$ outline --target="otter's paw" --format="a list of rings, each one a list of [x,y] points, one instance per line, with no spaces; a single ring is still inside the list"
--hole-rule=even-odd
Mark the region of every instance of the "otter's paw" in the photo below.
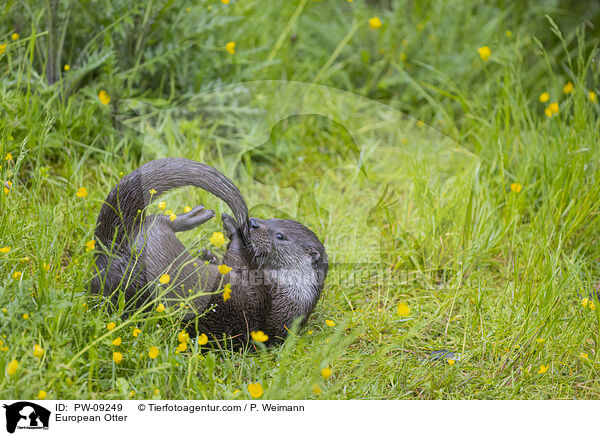
[[[170,224],[174,232],[178,232],[190,230],[206,222],[215,216],[215,212],[211,209],[204,209],[204,205],[199,205],[194,207],[191,211],[178,216],[175,220],[171,221]]]
[[[235,219],[224,212],[222,215],[222,219],[223,227],[226,232],[229,239],[233,239],[231,238],[238,233],[239,229],[239,227]]]
[[[221,261],[209,250],[205,248],[204,247],[202,253],[199,258],[203,261],[208,262],[212,264],[221,264]]]

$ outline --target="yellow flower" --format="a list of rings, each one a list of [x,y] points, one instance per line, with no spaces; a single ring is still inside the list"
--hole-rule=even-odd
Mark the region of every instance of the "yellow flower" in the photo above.
[[[220,247],[226,243],[225,237],[223,233],[221,232],[214,232],[210,238],[209,240],[211,244],[217,247]]]
[[[568,83],[564,85],[563,89],[563,93],[565,94],[569,94],[573,91],[574,87],[573,83],[570,80]]]
[[[218,270],[220,274],[225,275],[229,273],[232,269],[232,268],[224,264],[218,266]]]
[[[165,306],[161,303],[157,306],[156,311],[160,313],[164,312],[165,308]]]
[[[590,301],[589,304],[589,309],[593,311],[595,311],[595,305],[594,301]]]
[[[184,352],[187,348],[188,346],[187,342],[181,342],[177,347],[177,351],[182,352]]]
[[[538,369],[538,374],[542,374],[546,373],[549,367],[549,365],[541,365],[539,371]]]
[[[544,103],[548,102],[550,97],[548,92],[544,92],[540,94],[539,99],[540,102]]]
[[[113,360],[116,364],[120,364],[122,362],[123,358],[123,354],[120,352],[115,351],[114,353],[113,351]]]
[[[47,396],[47,392],[43,390],[39,390],[37,398],[40,400],[44,400]]]
[[[38,358],[42,358],[45,352],[43,348],[42,348],[37,344],[35,344],[33,353],[34,357]]]
[[[488,61],[488,60],[491,55],[491,51],[489,47],[487,46],[483,46],[478,49],[478,54],[479,52],[480,57],[484,62]]]
[[[114,322],[109,322],[106,327],[109,331],[114,329],[116,327],[116,323]]]
[[[95,249],[95,240],[90,240],[85,244],[86,246],[86,252],[87,252],[91,251]]]
[[[133,329],[132,335],[135,337],[137,337],[141,331],[140,329],[136,327],[136,328]]]
[[[12,34],[11,37],[12,40],[15,41],[19,39],[19,34],[15,32],[15,33]]]
[[[0,54],[3,54],[6,50],[7,45],[6,43],[4,44],[0,44]]]
[[[330,378],[332,374],[332,370],[328,367],[326,367],[321,370],[321,376],[325,379],[326,379]]]
[[[160,352],[158,348],[154,346],[150,346],[148,354],[151,359],[155,359],[158,357],[159,353]]]
[[[251,333],[251,337],[254,341],[259,342],[265,342],[267,341],[269,337],[263,331],[259,330],[260,331],[252,331]]]
[[[368,20],[370,28],[373,29],[379,29],[382,25],[382,23],[379,17],[373,17]]]
[[[591,102],[595,103],[597,100],[597,96],[595,92],[590,90],[588,93],[588,97]]]
[[[49,264],[45,262],[44,262],[42,266],[43,268],[46,272],[49,271],[50,267],[50,264]]]
[[[252,383],[248,385],[248,390],[251,396],[256,399],[260,398],[263,395],[264,391],[260,383]]]
[[[0,249],[0,253],[6,254],[6,253],[10,252],[11,248],[10,246],[4,246],[6,247],[1,247]]]
[[[136,393],[134,392],[136,391],[131,390],[133,391],[130,391],[128,395],[130,399],[131,398],[134,398]]]
[[[149,192],[151,195],[155,194],[158,192],[154,189],[150,189]]]
[[[231,55],[235,54],[235,50],[236,44],[235,42],[227,42],[225,46],[226,51],[230,53]]]
[[[184,330],[179,333],[177,338],[179,342],[183,343],[184,342],[189,342],[190,338],[189,339],[189,334]]]
[[[312,386],[312,391],[313,393],[318,395],[322,393],[322,392],[318,384],[316,383],[315,382]]]
[[[112,345],[115,346],[120,346],[122,342],[122,341],[121,337],[119,337],[115,338],[112,342]]]
[[[5,158],[6,161],[12,161],[13,159],[13,157],[11,153],[10,152],[8,153],[7,154]]]
[[[327,326],[331,327],[335,326],[335,322],[332,320],[327,319],[325,322]]]
[[[509,39],[512,35],[512,32],[509,30],[508,29],[505,33],[505,34]]]
[[[172,213],[169,215],[170,221],[174,221],[177,217],[177,215],[173,213]]]
[[[312,335],[313,334],[313,330],[308,330],[307,334],[308,332],[308,335]]]
[[[545,338],[537,338],[536,341],[541,344],[545,342]]]
[[[87,196],[88,194],[88,192],[86,188],[84,187],[80,187],[76,193],[76,196],[82,198]]]
[[[447,362],[450,366],[453,366],[454,365],[456,361],[453,359],[448,359]]]
[[[548,107],[553,115],[559,112],[559,107],[558,103],[554,102],[552,103],[550,103],[550,105]]]
[[[159,279],[159,282],[162,284],[168,284],[170,281],[170,277],[169,275],[165,273],[164,275],[163,273]]]
[[[208,340],[208,338],[206,334],[203,333],[198,336],[198,343],[199,345],[203,345],[207,344]]]
[[[223,293],[223,300],[226,301],[231,298],[231,291],[232,293],[231,284],[229,283],[225,285]]]
[[[522,185],[518,183],[512,183],[510,186],[511,191],[516,193],[520,193],[522,189]]]
[[[551,110],[548,106],[544,111],[545,115],[550,118],[553,115]]]
[[[9,180],[5,182],[4,187],[4,194],[7,195],[9,194],[11,189],[12,189],[12,181]]]
[[[410,308],[407,303],[402,302],[397,305],[397,314],[402,317],[408,317],[410,314]]]
[[[230,0],[221,0],[222,3],[226,5],[230,3]]]
[[[67,64],[65,64],[64,67],[64,71],[68,71],[70,70],[70,66]]]
[[[22,276],[22,272],[18,271],[15,271],[13,274],[13,279],[15,280],[19,280]]]
[[[579,357],[581,357],[583,359],[588,359],[589,355],[587,353],[581,352],[583,353],[580,353]]]
[[[101,104],[106,105],[110,102],[110,97],[105,90],[101,90],[98,95],[98,98],[101,103]]]
[[[581,301],[581,305],[585,308],[587,308],[589,301],[589,299],[587,298],[583,298]]]
[[[7,372],[9,376],[10,376],[14,375],[17,371],[19,364],[17,360],[15,359],[14,359],[8,363],[7,368]]]
[[[158,395],[160,394],[160,390],[159,389],[155,389],[154,391],[154,395]]]
[[[161,201],[158,205],[159,209],[164,210],[166,209],[166,203],[163,201]]]
[[[192,210],[191,207],[187,206],[185,206],[184,211],[184,213],[187,213],[191,211]]]

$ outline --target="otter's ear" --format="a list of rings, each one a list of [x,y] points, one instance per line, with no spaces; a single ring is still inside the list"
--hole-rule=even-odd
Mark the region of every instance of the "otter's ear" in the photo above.
[[[316,250],[312,250],[311,249],[310,254],[312,260],[312,264],[314,265],[318,264],[319,261],[321,257],[320,253]]]

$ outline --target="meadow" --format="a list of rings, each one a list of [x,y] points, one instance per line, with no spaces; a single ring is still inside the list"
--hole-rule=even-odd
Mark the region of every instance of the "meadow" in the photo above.
[[[536,2],[433,0],[275,0],[154,0],[134,6],[126,0],[13,0],[0,8],[0,282],[0,398],[46,399],[596,399],[600,396],[598,308],[600,236],[600,103],[600,3],[548,0]],[[268,348],[257,342],[240,352],[180,336],[180,309],[172,306],[126,316],[90,294],[96,216],[106,196],[119,179],[149,159],[180,155],[214,165],[236,182],[255,217],[292,217],[311,227],[324,243],[332,266],[321,299],[305,326],[292,332],[284,344]],[[160,198],[174,214],[201,202],[217,212],[217,218],[180,237],[193,251],[205,246],[222,253],[209,239],[222,229],[219,216],[228,209],[218,198],[188,187]]]

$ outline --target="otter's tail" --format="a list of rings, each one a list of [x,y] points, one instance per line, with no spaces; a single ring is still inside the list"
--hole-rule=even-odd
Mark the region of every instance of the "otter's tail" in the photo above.
[[[184,158],[165,158],[148,162],[121,179],[119,183],[111,190],[98,216],[95,235],[95,239],[106,247],[110,247],[114,237],[115,246],[121,249],[127,247],[129,238],[134,232],[135,227],[142,215],[142,211],[155,199],[165,192],[175,188],[187,186],[197,186],[215,195],[225,201],[233,213],[246,243],[250,243],[248,224],[248,208],[240,192],[230,179],[214,168],[208,165]]]

